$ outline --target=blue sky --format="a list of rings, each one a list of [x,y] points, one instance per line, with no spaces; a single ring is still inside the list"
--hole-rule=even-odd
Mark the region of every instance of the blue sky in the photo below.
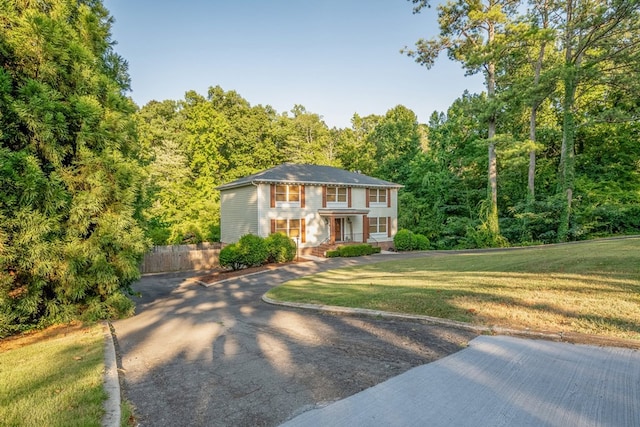
[[[400,103],[413,110],[421,123],[426,123],[433,110],[443,111],[467,89],[472,93],[483,91],[482,76],[465,77],[460,65],[442,56],[430,71],[399,52],[402,47],[411,46],[420,38],[429,38],[438,33],[435,7],[413,16],[411,2],[404,0],[172,0],[103,0],[116,21],[112,30],[117,52],[127,60],[132,81],[132,98],[140,107],[152,100],[183,99],[185,91],[194,90],[205,96],[208,87],[219,85],[226,91],[234,90],[253,105],[270,105],[280,113],[291,110],[295,104],[301,104],[310,112],[319,114],[330,127],[349,127],[353,115],[383,114]]]

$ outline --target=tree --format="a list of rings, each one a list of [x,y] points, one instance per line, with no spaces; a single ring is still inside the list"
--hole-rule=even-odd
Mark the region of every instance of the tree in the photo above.
[[[292,110],[293,118],[283,117],[287,135],[285,150],[287,160],[294,163],[325,165],[334,166],[338,164],[337,153],[329,134],[329,129],[318,114],[310,113],[301,105],[295,105]]]
[[[369,137],[376,148],[375,160],[378,166],[375,175],[390,181],[400,183],[405,182],[410,173],[409,166],[410,161],[420,151],[421,143],[421,133],[415,113],[402,105],[398,105],[388,111],[385,115],[376,125]]]
[[[488,138],[488,183],[490,208],[488,221],[491,225],[491,232],[499,235],[497,197],[497,162],[494,138],[496,134],[498,104],[495,97],[497,71],[496,67],[497,59],[506,53],[506,47],[503,41],[503,35],[510,16],[514,14],[519,2],[518,0],[457,0],[438,6],[438,20],[440,28],[439,36],[430,40],[419,39],[416,45],[416,50],[402,50],[421,64],[431,69],[441,51],[447,51],[449,58],[461,62],[469,74],[474,74],[482,70],[485,75],[489,103],[487,112]],[[429,0],[410,0],[415,4],[414,13],[418,13],[424,8],[429,6]]]
[[[374,175],[377,166],[376,159],[376,147],[370,137],[377,124],[382,120],[382,116],[374,115],[362,117],[355,113],[351,120],[351,128],[342,129],[338,131],[338,157],[343,168],[352,171],[356,171],[368,175]]]
[[[47,2],[0,2],[3,29],[0,39],[0,189],[0,336],[38,325],[42,326],[79,317],[94,319],[129,313],[133,304],[123,293],[139,275],[138,265],[148,245],[140,225],[144,175],[138,159],[138,148],[132,116],[135,107],[124,95],[129,83],[126,62],[114,52],[110,34],[112,19],[99,1],[56,0]]]
[[[640,3],[634,0],[586,1],[566,0],[561,11],[562,23],[558,26],[562,31],[561,39],[564,56],[564,63],[561,70],[564,95],[562,100],[563,130],[558,189],[564,198],[563,210],[558,229],[559,241],[567,240],[569,234],[575,181],[575,168],[576,100],[581,86],[591,86],[602,85],[610,89],[620,84],[637,90],[637,79],[640,61],[640,43],[631,35],[640,33]]]

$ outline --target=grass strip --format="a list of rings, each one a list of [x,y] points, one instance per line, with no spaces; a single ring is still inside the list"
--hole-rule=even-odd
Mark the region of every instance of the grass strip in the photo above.
[[[52,336],[42,332],[22,339],[10,339],[0,342],[0,420],[0,424],[10,426],[100,426],[104,412],[103,403],[107,397],[103,387],[104,355],[104,339],[100,325],[87,327],[63,328]]]
[[[329,271],[288,282],[271,290],[267,296],[276,300],[363,308],[438,317],[479,325],[561,332],[574,332],[640,340],[640,238],[628,238],[495,251],[442,254],[431,253],[416,259],[406,259]]]

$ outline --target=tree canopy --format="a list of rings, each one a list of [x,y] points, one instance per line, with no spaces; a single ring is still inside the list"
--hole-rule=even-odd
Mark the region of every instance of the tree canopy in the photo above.
[[[79,317],[94,319],[127,314],[133,307],[125,293],[139,276],[138,264],[149,245],[196,243],[219,239],[219,196],[216,186],[286,162],[331,165],[400,183],[399,227],[427,236],[432,248],[443,249],[545,243],[640,231],[640,46],[640,3],[632,0],[578,1],[455,0],[437,7],[440,35],[430,40],[419,40],[411,56],[430,68],[441,51],[462,64],[469,73],[485,73],[487,88],[482,94],[463,92],[446,111],[434,112],[427,123],[420,123],[414,112],[402,105],[391,106],[384,114],[363,116],[354,111],[350,128],[329,128],[319,114],[297,104],[289,112],[278,112],[268,105],[252,105],[237,92],[212,85],[205,95],[189,90],[182,99],[154,101],[138,107],[127,96],[130,83],[126,61],[117,54],[110,33],[112,19],[99,0],[54,0],[46,2],[0,2],[0,266],[0,337],[26,328]],[[416,10],[426,12],[427,0],[411,0]]]
[[[138,263],[148,246],[140,223],[145,172],[138,161],[139,149],[132,117],[136,107],[124,95],[129,83],[126,62],[114,52],[110,34],[111,17],[98,1],[55,0],[47,2],[0,2],[3,29],[0,35],[0,278],[0,336],[34,325],[45,325],[81,316],[94,319],[129,312],[133,306],[123,293],[139,276]]]

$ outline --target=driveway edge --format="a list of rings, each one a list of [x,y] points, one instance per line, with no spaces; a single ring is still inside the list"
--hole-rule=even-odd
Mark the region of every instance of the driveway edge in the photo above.
[[[422,322],[475,332],[479,334],[492,335],[503,335],[528,338],[540,339],[578,344],[585,344],[636,349],[640,349],[640,342],[632,340],[618,339],[567,332],[545,332],[522,329],[514,329],[495,326],[479,326],[451,320],[422,315],[412,315],[400,313],[388,312],[377,310],[315,304],[278,301],[270,298],[265,295],[261,297],[263,302],[273,305],[294,308],[318,311],[332,314],[374,317],[393,320],[404,320]]]
[[[109,323],[106,321],[102,321],[103,333],[105,339],[104,360],[105,365],[104,378],[104,388],[108,395],[107,399],[104,403],[105,414],[103,416],[101,424],[104,427],[119,427],[121,415],[121,400],[120,387],[117,368],[117,362],[114,342]]]

